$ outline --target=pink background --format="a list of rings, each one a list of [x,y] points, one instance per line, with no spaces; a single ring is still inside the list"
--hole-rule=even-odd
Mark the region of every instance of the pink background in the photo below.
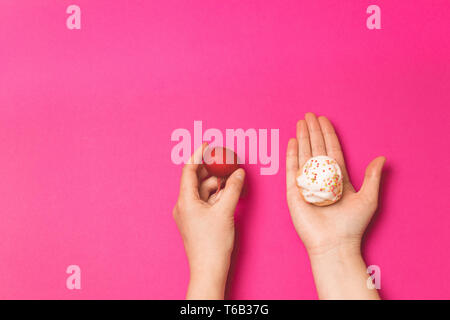
[[[364,252],[367,263],[381,266],[383,299],[450,298],[449,213],[450,27],[450,8],[448,0],[396,1],[172,1],[21,0],[0,2],[0,298],[94,298],[183,299],[187,285],[188,269],[182,243],[170,213],[177,197],[181,167],[171,164],[171,132],[178,127],[193,130],[193,120],[202,120],[204,128],[280,128],[280,170],[276,176],[259,176],[259,165],[247,166],[250,195],[239,204],[237,257],[233,266],[228,297],[239,299],[315,299],[316,295],[307,255],[292,226],[285,199],[284,157],[287,140],[295,134],[295,123],[307,110],[328,116],[335,124],[344,146],[351,178],[359,188],[366,164],[378,154],[388,158],[379,212],[366,237]],[[382,31],[366,29],[366,7],[372,3],[382,7]],[[66,267],[74,263],[82,268],[82,291],[66,289]],[[66,6],[74,3],[82,8],[82,30],[66,29]]]

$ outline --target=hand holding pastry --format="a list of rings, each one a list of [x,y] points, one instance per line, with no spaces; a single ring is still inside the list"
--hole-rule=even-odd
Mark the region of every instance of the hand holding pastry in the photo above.
[[[360,251],[361,238],[377,207],[380,179],[385,157],[377,157],[367,167],[363,185],[357,193],[349,180],[340,144],[333,127],[329,120],[323,116],[318,118],[313,113],[307,113],[304,120],[297,122],[297,139],[291,139],[288,144],[286,168],[287,180],[287,200],[293,223],[309,254],[320,298],[378,298],[376,290],[368,291],[366,285],[367,275]],[[339,279],[346,279],[344,284],[339,283]]]

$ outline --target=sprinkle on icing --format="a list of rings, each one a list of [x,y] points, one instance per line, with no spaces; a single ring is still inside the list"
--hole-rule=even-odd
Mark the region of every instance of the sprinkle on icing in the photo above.
[[[306,201],[313,203],[328,200],[335,201],[339,200],[342,194],[343,184],[342,174],[339,166],[335,160],[327,156],[318,156],[309,159],[302,168],[301,174],[297,178],[297,185],[302,188],[303,195]]]

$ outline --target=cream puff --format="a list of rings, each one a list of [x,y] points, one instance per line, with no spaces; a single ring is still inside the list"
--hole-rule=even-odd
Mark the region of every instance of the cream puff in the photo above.
[[[336,160],[327,156],[317,156],[309,159],[297,174],[297,184],[300,189],[300,193],[304,200],[317,206],[326,206],[335,203],[342,197],[343,187],[343,179],[342,172]]]

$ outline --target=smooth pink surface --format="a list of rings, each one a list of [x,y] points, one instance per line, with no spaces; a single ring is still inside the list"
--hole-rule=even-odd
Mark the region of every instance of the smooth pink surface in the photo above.
[[[450,298],[449,133],[450,109],[450,8],[448,1],[219,1],[144,1],[32,0],[26,1],[0,1],[0,298],[124,298],[153,299],[184,298],[188,277],[188,267],[182,243],[170,213],[176,200],[181,169],[170,162],[171,132],[178,127],[193,130],[193,120],[202,120],[204,128],[280,128],[280,171],[274,176],[259,176],[259,165],[248,166],[249,196],[240,203],[238,215],[238,246],[228,298],[243,299],[315,299],[316,294],[306,253],[292,226],[285,199],[284,153],[288,138],[295,135],[295,123],[307,110],[326,115],[335,123],[344,148],[352,181],[359,188],[367,162],[379,154],[388,158],[379,212],[365,240],[364,251],[367,263],[381,266],[383,299]],[[369,31],[366,27],[366,7],[372,3],[382,7],[382,30]],[[82,271],[82,289],[70,291],[65,287],[67,265],[78,264]],[[75,3],[82,8],[82,30],[66,29],[66,6]]]

